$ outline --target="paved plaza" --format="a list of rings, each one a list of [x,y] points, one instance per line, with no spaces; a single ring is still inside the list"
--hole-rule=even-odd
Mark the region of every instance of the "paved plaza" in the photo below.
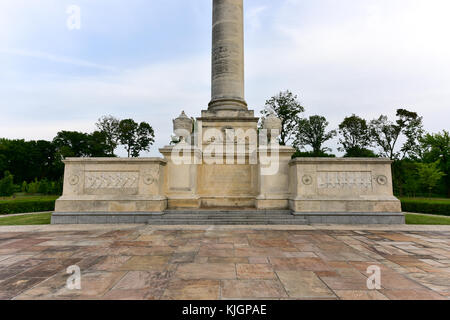
[[[446,226],[357,226],[346,226],[208,227],[156,227],[144,225],[68,225],[54,226],[0,227],[0,299],[381,299],[450,299],[450,227]],[[381,290],[367,290],[367,268],[373,264],[381,268]],[[74,264],[81,269],[81,290],[68,290],[66,284],[69,275],[65,270]]]

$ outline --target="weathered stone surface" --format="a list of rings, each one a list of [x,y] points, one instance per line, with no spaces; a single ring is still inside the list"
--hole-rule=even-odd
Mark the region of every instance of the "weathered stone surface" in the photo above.
[[[333,293],[313,272],[307,271],[277,271],[277,274],[286,290],[290,298],[315,299],[334,298],[336,297]]]
[[[246,104],[244,98],[244,35],[243,12],[243,0],[213,0],[213,28],[212,32],[213,36],[212,59],[212,98],[208,108],[211,110],[246,110]]]
[[[450,295],[449,226],[379,226],[365,227],[343,226],[302,226],[226,227],[185,227],[99,226],[59,226],[0,227],[0,236],[4,241],[3,246],[15,244],[17,252],[0,255],[0,299],[232,299],[374,299],[378,300],[429,299],[448,299]],[[75,264],[81,268],[82,290],[68,290],[66,267]],[[374,291],[367,288],[367,268],[374,265],[380,267],[382,290]],[[215,256],[214,252],[223,250],[236,251],[234,256],[225,257]],[[201,249],[205,249],[209,256],[200,256]],[[67,252],[71,256],[59,256]],[[380,255],[382,259],[370,259]]]
[[[164,158],[121,159],[117,158],[69,159],[65,161],[64,194],[56,203],[56,212],[52,218],[52,224],[117,224],[121,223],[182,224],[208,224],[195,209],[255,209],[261,212],[268,210],[288,210],[304,216],[275,219],[248,219],[247,215],[232,221],[220,216],[210,224],[245,224],[250,221],[259,224],[398,224],[404,223],[399,200],[393,196],[391,162],[386,159],[339,159],[303,158],[290,160],[295,150],[288,146],[278,146],[274,132],[268,133],[269,143],[265,143],[258,136],[258,119],[245,103],[244,72],[244,57],[243,0],[213,0],[211,101],[208,107],[195,122],[184,113],[174,121],[175,136],[183,138],[174,146],[163,147],[160,151]],[[163,216],[166,210],[191,210],[192,219]],[[280,129],[280,120],[271,114],[264,122],[265,129]],[[202,249],[205,257],[229,257],[231,253],[217,251],[213,254]],[[4,248],[0,253],[12,253],[11,248]],[[157,217],[144,215],[150,213],[162,215]]]
[[[325,213],[329,212],[358,213],[370,212],[383,213],[401,213],[400,201],[393,196],[391,161],[387,159],[368,159],[338,158],[331,159],[311,158],[299,158],[290,161],[290,188],[291,192],[290,207],[294,212],[303,213]],[[334,223],[330,216],[327,221],[317,221],[317,223]],[[359,223],[355,220],[350,220],[349,223]]]
[[[223,283],[222,293],[222,297],[226,299],[254,299],[267,298],[276,299],[283,298],[287,297],[286,293],[283,287],[279,281],[275,280],[224,280]]]
[[[198,280],[221,279],[236,279],[236,272],[235,265],[230,263],[221,264],[217,263],[205,263],[203,264],[197,263],[193,264],[184,264],[179,266],[176,273],[176,277],[181,279],[188,280]]]
[[[63,195],[56,202],[55,211],[59,213],[78,213],[125,212],[162,212],[167,206],[167,199],[163,193],[164,169],[167,161],[157,158],[122,159],[118,158],[70,158],[65,160],[64,188]],[[104,221],[98,218],[80,217],[76,223],[110,223],[107,217],[103,217]],[[74,222],[73,217],[67,217],[67,223]]]

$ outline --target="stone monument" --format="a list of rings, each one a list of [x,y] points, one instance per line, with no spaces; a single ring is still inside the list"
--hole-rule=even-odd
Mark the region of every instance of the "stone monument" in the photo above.
[[[295,149],[277,144],[282,122],[273,113],[261,121],[262,126],[258,129],[259,120],[247,106],[244,91],[244,53],[243,0],[213,0],[211,101],[208,106],[195,121],[183,112],[173,121],[174,129],[173,144],[159,150],[164,158],[113,159],[109,158],[66,158],[63,196],[57,200],[51,223],[140,223],[163,224],[305,224],[310,223],[383,224],[405,223],[399,200],[393,196],[391,161],[386,159],[336,159],[306,158],[292,159]]]

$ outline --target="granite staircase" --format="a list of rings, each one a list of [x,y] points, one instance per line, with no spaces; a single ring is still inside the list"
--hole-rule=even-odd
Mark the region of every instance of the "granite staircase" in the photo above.
[[[290,210],[237,210],[224,209],[220,210],[166,210],[163,214],[150,217],[147,224],[154,225],[306,225],[308,221],[304,218],[294,216]]]

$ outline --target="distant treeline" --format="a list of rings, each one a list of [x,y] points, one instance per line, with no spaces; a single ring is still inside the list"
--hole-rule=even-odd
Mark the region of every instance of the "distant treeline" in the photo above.
[[[97,125],[98,130],[91,133],[87,133],[71,131],[60,131],[52,141],[39,140],[35,141],[0,139],[0,196],[9,196],[16,192],[50,194],[61,194],[64,169],[63,159],[70,157],[115,157],[114,151],[121,144],[127,151],[129,156],[137,157],[143,151],[148,151],[154,140],[154,133],[152,127],[146,122],[138,123],[131,119],[120,120],[110,116],[106,116],[100,119]]]
[[[294,157],[335,157],[330,148],[324,147],[325,143],[337,137],[338,141],[337,150],[344,153],[344,157],[383,157],[393,160],[393,175],[394,191],[396,195],[405,196],[450,196],[450,137],[449,132],[445,130],[437,133],[426,133],[423,127],[423,118],[415,112],[398,108],[394,122],[384,115],[372,120],[366,120],[354,114],[345,118],[335,130],[328,130],[329,123],[324,116],[316,115],[306,118],[301,117],[305,109],[300,103],[296,95],[289,91],[284,91],[267,100],[262,115],[266,116],[274,112],[282,121],[283,128],[280,137],[280,144],[284,145],[291,144],[298,150]]]
[[[325,117],[320,115],[303,118],[302,114],[305,110],[295,95],[286,90],[268,100],[262,113],[264,117],[274,112],[282,121],[282,129],[279,139],[281,145],[291,144],[298,150],[294,157],[335,157],[330,148],[324,147],[325,143],[339,137],[336,149],[344,153],[346,157],[384,157],[393,160],[393,178],[395,194],[401,196],[450,196],[450,134],[446,130],[436,133],[427,133],[423,128],[423,118],[416,113],[405,109],[398,109],[394,122],[384,115],[369,121],[354,114],[345,118],[336,130],[328,130],[329,123]],[[63,159],[69,157],[115,157],[115,151],[119,145],[123,146],[130,157],[138,157],[142,151],[148,151],[154,142],[154,131],[148,123],[138,123],[131,119],[120,120],[111,116],[104,116],[96,124],[98,130],[91,133],[60,131],[52,141],[31,141],[0,139],[0,195],[8,195],[12,190],[33,193],[37,190],[42,193],[60,192],[64,170]]]

